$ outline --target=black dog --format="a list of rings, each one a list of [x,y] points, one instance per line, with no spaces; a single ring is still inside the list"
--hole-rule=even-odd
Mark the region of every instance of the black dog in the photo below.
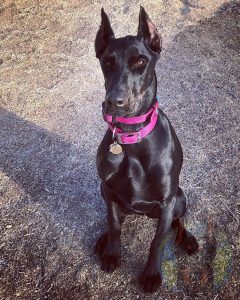
[[[107,206],[108,222],[108,230],[97,240],[96,249],[101,258],[103,271],[112,272],[120,265],[121,249],[121,244],[120,240],[121,228],[125,215],[131,213],[144,214],[153,218],[158,218],[158,223],[154,239],[151,244],[148,260],[140,281],[145,291],[154,292],[161,284],[161,259],[160,250],[164,248],[167,236],[171,226],[175,226],[178,230],[175,244],[179,245],[191,255],[198,250],[198,244],[193,235],[186,231],[180,221],[186,210],[186,198],[182,190],[179,186],[179,178],[183,157],[180,143],[168,119],[160,109],[156,110],[156,99],[157,81],[154,69],[161,51],[161,37],[142,6],[140,10],[138,32],[137,36],[128,36],[116,39],[107,16],[102,8],[101,15],[101,25],[96,37],[95,44],[96,55],[100,62],[105,80],[106,97],[103,106],[103,115],[110,125],[100,145],[97,154],[97,167],[99,176],[102,180],[101,192]],[[125,122],[127,118],[133,120],[132,124]],[[155,117],[156,125],[151,123]]]

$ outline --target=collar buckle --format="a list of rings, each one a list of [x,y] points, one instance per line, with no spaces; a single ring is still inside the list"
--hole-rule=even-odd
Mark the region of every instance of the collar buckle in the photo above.
[[[128,142],[124,141],[124,138],[128,139],[126,138],[136,137],[136,141],[135,139],[134,143],[137,143],[141,141],[142,140],[141,133],[140,131],[136,132],[130,133],[129,134],[125,132],[123,133],[119,133],[115,134],[116,128],[115,130],[116,126],[115,128],[114,135],[113,134],[115,141],[116,139],[118,143],[123,144],[128,144]]]

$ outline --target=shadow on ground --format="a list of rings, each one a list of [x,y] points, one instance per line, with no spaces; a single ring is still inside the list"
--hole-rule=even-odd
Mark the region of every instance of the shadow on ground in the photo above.
[[[68,281],[74,280],[71,276],[76,276],[81,270],[85,257],[92,253],[92,246],[93,238],[101,228],[101,220],[104,212],[102,200],[98,203],[98,184],[95,178],[91,178],[86,186],[88,175],[88,160],[93,159],[60,137],[4,109],[0,109],[0,170],[4,175],[1,179],[1,219],[2,243],[1,247],[0,274],[3,278],[4,287],[2,299],[6,299],[7,295],[18,294],[18,285],[24,284],[24,279],[31,277],[31,292],[36,292],[38,297],[60,297],[68,297],[69,293],[84,292],[84,286],[78,284],[75,289],[70,285],[66,286]],[[71,250],[74,246],[74,238],[77,239],[77,247],[80,255],[72,269],[73,260],[70,256]],[[53,285],[61,272],[64,282],[58,282],[57,292]],[[16,194],[10,202],[8,196],[12,188]],[[69,274],[61,271],[68,266],[72,268]],[[61,238],[64,234],[62,242],[64,246],[59,245]],[[90,190],[94,192],[95,198],[93,202],[93,196]],[[11,187],[10,183],[14,183],[15,187]],[[48,261],[53,259],[53,265]]]

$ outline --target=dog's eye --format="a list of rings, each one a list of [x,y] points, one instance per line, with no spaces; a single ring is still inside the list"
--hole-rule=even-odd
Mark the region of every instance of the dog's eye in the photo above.
[[[146,63],[144,59],[143,58],[139,58],[135,64],[135,67],[138,68],[143,68],[141,67],[145,66]]]

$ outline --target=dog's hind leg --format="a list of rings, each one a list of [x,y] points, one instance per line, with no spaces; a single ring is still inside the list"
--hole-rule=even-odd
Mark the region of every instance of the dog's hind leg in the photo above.
[[[183,217],[186,212],[186,197],[181,187],[178,187],[177,195],[174,210],[174,218],[179,218]]]
[[[175,245],[180,247],[184,250],[190,255],[195,254],[198,250],[199,246],[197,241],[195,237],[188,231],[185,228],[180,218],[185,214],[186,210],[186,197],[182,189],[179,186],[177,194],[177,197],[174,209],[174,219],[171,226],[177,229],[177,234],[175,242]]]
[[[97,241],[95,246],[95,250],[100,256],[102,264],[102,270],[108,272],[112,272],[120,265],[121,257],[121,243],[120,239],[121,231],[121,226],[125,218],[125,214],[122,212],[117,203],[110,200],[111,196],[111,192],[106,189],[102,189],[102,195],[104,198],[107,205],[107,209],[108,227],[107,232],[101,235]]]
[[[177,235],[175,241],[175,246],[178,246],[188,253],[189,256],[198,252],[199,246],[197,241],[195,237],[190,232],[186,230],[179,217],[177,219],[173,221],[172,226],[176,228],[177,228]]]

